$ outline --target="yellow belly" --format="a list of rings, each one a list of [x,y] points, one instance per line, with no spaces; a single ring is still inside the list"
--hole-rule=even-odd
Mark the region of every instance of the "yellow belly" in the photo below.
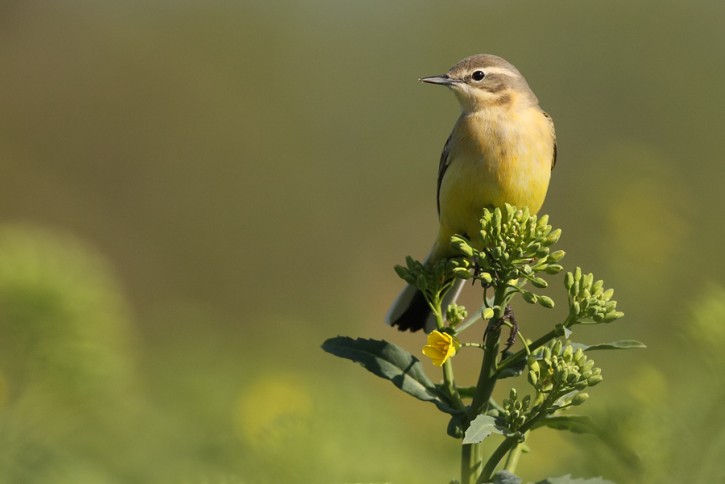
[[[453,234],[461,234],[474,237],[480,229],[479,221],[484,207],[501,207],[506,203],[519,207],[528,207],[532,213],[536,213],[544,202],[550,178],[554,143],[553,128],[537,106],[514,114],[510,112],[471,114],[460,118],[454,129],[449,159],[449,165],[442,180],[439,193],[440,213],[440,229],[437,245],[442,256],[448,251],[448,241]]]

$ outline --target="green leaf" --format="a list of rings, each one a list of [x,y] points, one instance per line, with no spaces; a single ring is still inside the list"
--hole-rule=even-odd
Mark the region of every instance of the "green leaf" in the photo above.
[[[465,433],[465,435],[462,444],[472,444],[481,442],[492,433],[503,434],[503,429],[496,425],[496,421],[494,417],[482,414],[476,417],[471,423]]]
[[[571,343],[574,350],[581,349],[584,351],[601,350],[624,349],[631,349],[646,348],[645,344],[636,340],[621,340],[617,341],[592,345],[588,345],[580,343]]]
[[[461,439],[464,435],[465,414],[461,413],[462,414],[452,415],[447,427],[447,434],[452,437],[456,439]]]
[[[597,425],[587,416],[573,415],[557,415],[538,420],[532,428],[547,427],[559,430],[567,430],[578,434],[588,433],[597,435],[601,433],[601,431]]]
[[[501,470],[497,472],[492,476],[492,484],[522,484],[522,479],[510,472],[506,470]]]
[[[548,478],[544,480],[538,482],[535,484],[616,484],[612,481],[606,480],[600,477],[592,478],[573,478],[570,474],[566,474],[568,475],[552,478]]]
[[[624,445],[620,440],[613,437],[611,432],[595,424],[593,420],[586,416],[574,415],[555,415],[538,421],[531,429],[546,427],[561,430],[568,430],[572,432],[582,434],[586,433],[594,436],[604,443],[614,453],[624,462],[635,468],[639,467],[639,458],[636,452]]]
[[[420,361],[408,352],[397,345],[384,341],[360,338],[355,339],[348,337],[340,336],[326,340],[322,345],[322,349],[336,356],[354,361],[360,364],[369,371],[382,378],[389,380],[398,388],[416,398],[433,403],[442,411],[451,414],[459,413],[444,398],[424,372]]]

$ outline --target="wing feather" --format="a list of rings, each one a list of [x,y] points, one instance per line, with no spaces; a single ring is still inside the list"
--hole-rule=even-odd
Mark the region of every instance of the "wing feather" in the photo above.
[[[440,216],[440,191],[442,183],[443,178],[450,163],[451,140],[452,140],[453,133],[450,134],[444,146],[440,159],[439,164],[437,184],[437,207],[438,213]]]
[[[553,119],[547,112],[541,111],[550,123],[551,127],[551,131],[554,143],[553,145],[553,149],[551,165],[551,169],[553,170],[556,164],[557,158],[557,147],[556,136]]]

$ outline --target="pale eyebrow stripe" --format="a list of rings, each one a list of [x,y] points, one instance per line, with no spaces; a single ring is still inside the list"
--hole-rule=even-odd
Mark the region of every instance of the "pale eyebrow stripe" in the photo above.
[[[487,67],[489,68],[484,68],[482,69],[484,73],[489,74],[496,74],[503,75],[511,77],[518,77],[517,74],[510,70],[502,67]]]

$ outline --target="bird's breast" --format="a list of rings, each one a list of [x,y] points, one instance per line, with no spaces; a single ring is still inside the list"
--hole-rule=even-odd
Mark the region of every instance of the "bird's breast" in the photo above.
[[[441,182],[439,195],[441,228],[452,233],[465,233],[471,236],[479,230],[479,220],[484,207],[500,207],[507,203],[520,207],[527,207],[534,213],[541,209],[549,183],[554,145],[554,136],[550,122],[537,106],[521,111],[504,110],[465,114],[458,121],[452,134],[448,167]]]

